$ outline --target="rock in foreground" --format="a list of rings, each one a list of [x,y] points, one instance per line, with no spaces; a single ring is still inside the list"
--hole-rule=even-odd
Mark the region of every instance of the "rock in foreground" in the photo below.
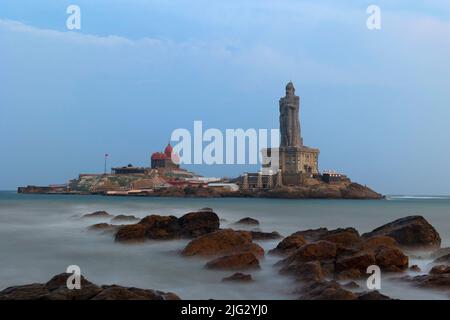
[[[393,238],[386,236],[376,236],[366,239],[360,237],[358,232],[352,228],[329,230],[323,228],[313,230],[299,231],[282,240],[272,252],[283,254],[288,256],[275,265],[281,266],[280,273],[294,275],[298,280],[307,281],[321,281],[326,277],[339,280],[359,278],[366,273],[368,266],[377,265],[385,272],[399,272],[407,269],[409,264],[408,258],[398,247],[397,243]]]
[[[177,300],[181,299],[177,295],[160,291],[148,289],[143,289],[113,285],[98,286],[81,277],[81,288],[71,290],[67,288],[67,279],[71,274],[64,273],[55,276],[46,283],[38,283],[20,286],[9,287],[0,292],[0,300]]]
[[[282,240],[277,246],[275,249],[273,249],[269,252],[270,254],[287,255],[293,252],[297,249],[303,246],[306,242],[305,238],[301,235],[290,235]]]
[[[119,242],[137,242],[144,241],[148,239],[152,239],[165,240],[181,238],[191,238],[201,236],[201,235],[216,231],[219,229],[219,218],[213,211],[207,211],[191,212],[179,218],[172,216],[149,215],[136,224],[127,225],[120,228],[116,234],[115,240]]]
[[[320,282],[314,282],[306,286],[301,288],[298,292],[302,294],[299,299],[302,300],[393,300],[389,297],[384,295],[377,291],[372,291],[360,292],[356,293],[346,289],[336,281],[322,281]]]
[[[205,267],[209,269],[216,269],[237,270],[260,269],[259,261],[253,253],[249,252],[239,253],[220,257],[208,262]]]
[[[400,246],[407,247],[414,249],[435,249],[440,247],[441,243],[441,239],[439,234],[433,226],[422,216],[409,216],[393,221],[375,229],[371,232],[362,235],[365,238],[381,235],[388,236],[394,238]]]
[[[251,252],[257,257],[264,256],[264,249],[255,243],[253,243],[251,233],[247,231],[235,231],[231,229],[226,229],[206,234],[189,242],[181,253],[186,256],[212,256],[227,255],[246,252]]]

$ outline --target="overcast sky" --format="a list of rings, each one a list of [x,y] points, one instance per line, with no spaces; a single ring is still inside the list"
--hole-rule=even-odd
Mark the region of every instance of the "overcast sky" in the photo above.
[[[103,153],[110,153],[109,166],[132,164],[149,165],[151,152],[164,149],[173,130],[179,128],[193,129],[193,120],[202,120],[204,128],[278,128],[278,102],[288,81],[292,79],[301,98],[302,132],[305,144],[321,149],[319,164],[321,169],[334,169],[385,194],[450,194],[450,2],[445,0],[356,1],[206,0],[159,0],[84,0],[72,1],[0,0],[0,189],[14,189],[19,185],[61,183],[82,173],[103,172]],[[256,168],[229,165],[188,167],[204,175],[231,176]],[[66,7],[76,3],[81,9],[81,30],[69,31],[66,27]],[[371,3],[381,7],[381,30],[368,30],[366,9]]]

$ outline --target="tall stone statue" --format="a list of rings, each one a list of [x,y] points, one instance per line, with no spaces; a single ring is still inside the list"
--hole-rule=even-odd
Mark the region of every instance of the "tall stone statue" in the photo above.
[[[299,97],[295,95],[295,89],[293,83],[289,82],[286,86],[286,96],[281,98],[279,102],[280,116],[280,137],[281,135],[280,147],[302,147],[303,143],[301,136],[299,115],[299,111],[300,101]]]

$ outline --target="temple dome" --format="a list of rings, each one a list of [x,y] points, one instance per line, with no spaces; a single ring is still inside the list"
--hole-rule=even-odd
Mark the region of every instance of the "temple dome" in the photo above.
[[[173,151],[173,147],[171,146],[170,141],[169,143],[166,147],[164,151],[165,154],[169,157],[170,157]]]

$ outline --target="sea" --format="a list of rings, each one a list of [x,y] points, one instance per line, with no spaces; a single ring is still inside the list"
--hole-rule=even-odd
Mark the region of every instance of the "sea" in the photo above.
[[[142,244],[120,244],[115,242],[112,234],[87,230],[90,225],[101,222],[109,222],[108,219],[82,219],[82,215],[99,210],[104,210],[114,215],[123,214],[143,217],[152,214],[181,216],[185,213],[207,207],[211,208],[221,217],[221,228],[231,227],[236,229],[234,222],[245,217],[251,217],[260,221],[260,231],[277,231],[285,236],[300,230],[323,227],[329,228],[354,227],[361,233],[367,232],[390,221],[410,215],[422,215],[437,229],[442,239],[442,247],[450,247],[450,197],[432,196],[389,196],[382,200],[311,200],[220,198],[178,198],[90,196],[70,195],[29,195],[6,191],[0,193],[0,290],[13,286],[47,281],[54,275],[64,272],[70,264],[79,266],[84,277],[97,284],[114,284],[174,292],[184,299],[297,299],[299,295],[293,292],[299,284],[290,277],[280,275],[274,264],[281,258],[267,255],[262,262],[260,270],[250,272],[255,280],[251,283],[223,283],[222,278],[231,275],[231,271],[215,271],[204,269],[207,259],[182,257],[179,253],[190,240],[149,241]],[[450,299],[447,293],[441,291],[418,289],[404,282],[393,279],[391,275],[383,275],[380,292],[393,298],[402,299]],[[430,268],[430,259],[423,255],[416,255],[410,258],[410,265],[417,264],[425,274]],[[267,251],[275,247],[279,240],[257,242]],[[360,280],[361,291],[367,288],[365,281]],[[418,274],[407,271],[412,275]]]

